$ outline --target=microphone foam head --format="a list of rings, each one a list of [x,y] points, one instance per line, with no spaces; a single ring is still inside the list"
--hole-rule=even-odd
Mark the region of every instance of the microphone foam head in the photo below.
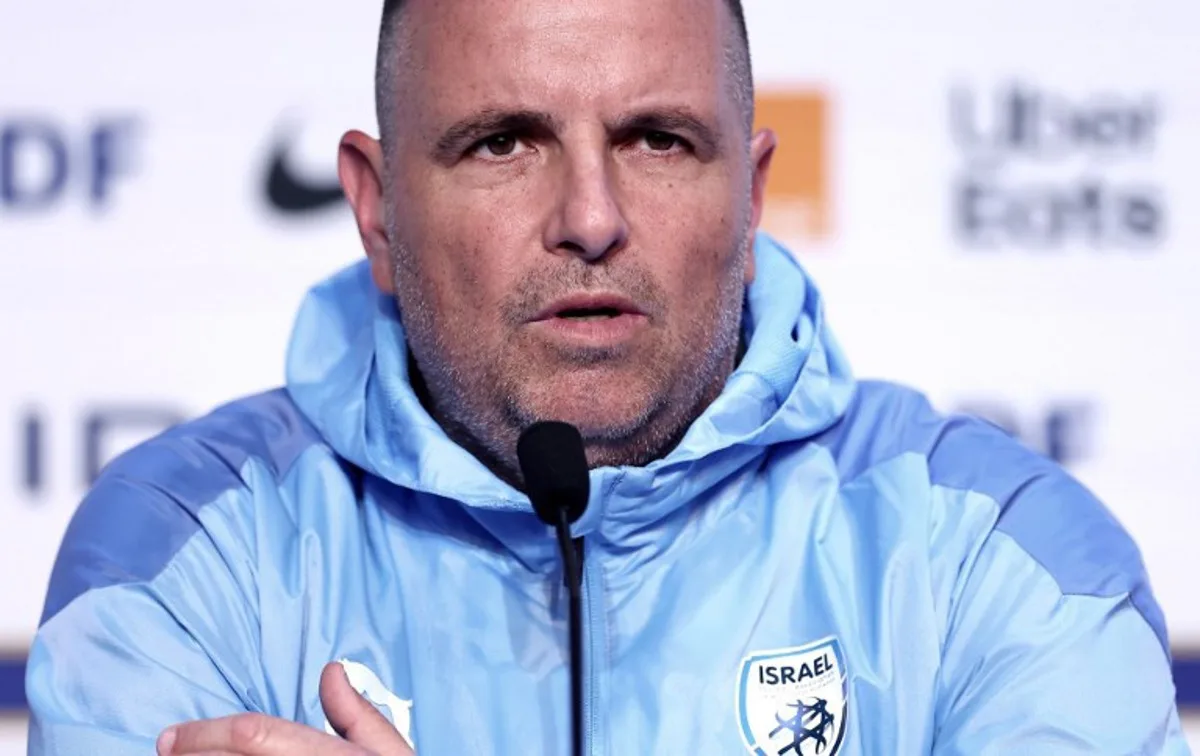
[[[556,421],[546,421],[533,424],[521,434],[517,446],[517,454],[527,493],[539,518],[548,524],[558,523],[560,510],[566,510],[568,524],[580,518],[587,506],[590,486],[587,462],[581,435],[573,425]]]

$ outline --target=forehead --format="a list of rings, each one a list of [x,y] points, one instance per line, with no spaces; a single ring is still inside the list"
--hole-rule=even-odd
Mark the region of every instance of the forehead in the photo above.
[[[662,99],[685,100],[698,107],[716,107],[726,84],[725,51],[736,33],[724,0],[410,0],[402,14],[404,58],[396,83],[398,96],[419,107],[398,108],[400,114],[452,117],[465,108],[517,106],[557,111],[570,106],[606,108]]]

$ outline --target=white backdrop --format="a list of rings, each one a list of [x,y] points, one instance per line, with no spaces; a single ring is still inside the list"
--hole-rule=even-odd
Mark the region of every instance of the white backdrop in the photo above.
[[[1200,490],[1200,464],[1189,442],[1200,433],[1200,408],[1189,396],[1199,374],[1200,208],[1200,6],[1191,0],[1010,2],[746,0],[764,119],[782,135],[769,223],[796,251],[828,297],[831,319],[858,374],[913,383],[946,409],[974,406],[1066,463],[1113,508],[1143,549],[1179,658],[1200,657],[1200,608],[1190,582],[1200,569],[1195,491]],[[20,657],[33,634],[57,542],[94,466],[177,417],[192,416],[236,396],[278,385],[291,317],[306,287],[361,254],[347,210],[336,203],[306,214],[282,211],[267,198],[267,173],[274,150],[286,152],[286,174],[313,190],[333,183],[336,138],[348,127],[374,128],[371,86],[378,1],[332,4],[313,0],[216,1],[192,8],[158,1],[0,0],[0,170],[0,416],[0,657]],[[0,725],[0,753],[23,749],[20,720]]]

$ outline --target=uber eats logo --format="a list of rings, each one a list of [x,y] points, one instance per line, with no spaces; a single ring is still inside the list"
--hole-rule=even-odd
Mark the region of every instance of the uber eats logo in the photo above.
[[[950,129],[962,161],[952,188],[953,227],[962,244],[971,249],[1059,250],[1073,248],[1116,251],[1154,249],[1165,239],[1168,221],[1166,197],[1156,178],[1156,161],[1163,116],[1163,106],[1154,92],[1114,90],[1062,91],[1019,81],[990,88],[962,86],[951,89],[949,100]]]

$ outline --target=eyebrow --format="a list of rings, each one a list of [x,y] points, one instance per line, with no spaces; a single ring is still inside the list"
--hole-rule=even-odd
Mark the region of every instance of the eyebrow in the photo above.
[[[668,107],[642,110],[623,116],[610,126],[610,131],[617,134],[627,134],[646,131],[681,132],[687,133],[693,141],[699,142],[699,147],[708,153],[715,153],[719,151],[722,135],[719,129],[711,125],[702,117],[686,107]]]
[[[457,122],[444,131],[435,144],[434,153],[441,160],[456,159],[461,152],[474,143],[490,135],[507,132],[544,134],[555,132],[557,125],[556,121],[549,113],[527,110],[494,110],[488,109],[472,115]]]
[[[460,120],[445,130],[437,140],[434,147],[434,156],[439,162],[452,163],[471,145],[493,134],[508,133],[546,135],[559,131],[559,122],[549,113],[531,110],[513,110],[487,109]],[[684,132],[694,141],[702,153],[715,154],[720,151],[722,133],[696,113],[686,107],[666,107],[662,108],[649,108],[624,115],[607,126],[609,132],[620,137],[646,131]]]

